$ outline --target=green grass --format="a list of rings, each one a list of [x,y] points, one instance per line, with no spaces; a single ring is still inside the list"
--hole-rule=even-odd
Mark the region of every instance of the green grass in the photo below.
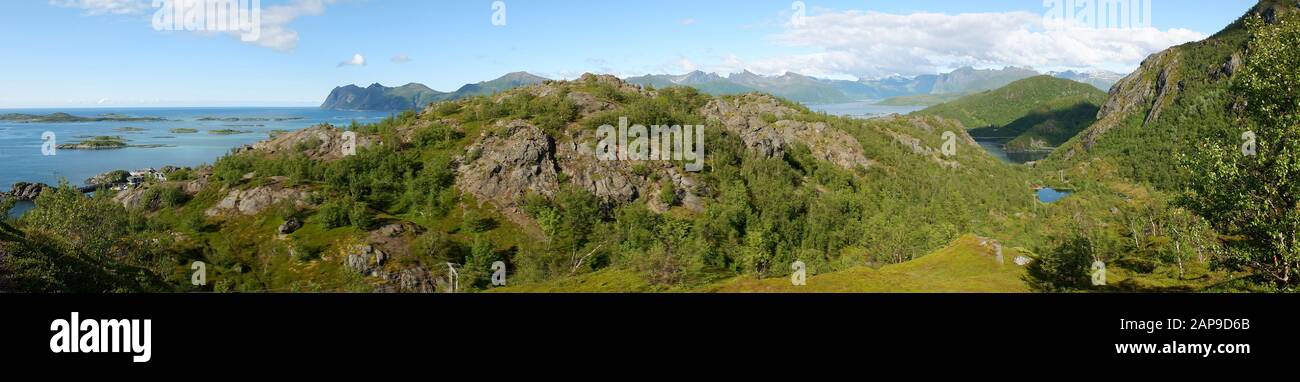
[[[604,269],[598,271],[575,276],[555,279],[542,282],[524,283],[489,289],[485,292],[494,293],[629,293],[652,292],[659,291],[636,272],[619,269]]]
[[[743,293],[755,292],[768,293],[792,293],[805,292],[828,293],[1021,293],[1030,291],[1022,279],[1024,268],[1015,264],[1013,259],[1024,254],[1023,249],[1003,248],[1003,263],[999,264],[992,246],[981,245],[981,239],[967,234],[950,245],[933,253],[908,262],[884,266],[876,269],[865,266],[819,275],[808,274],[806,286],[793,286],[790,277],[784,277],[758,280],[751,276],[744,276],[700,288],[704,292]]]

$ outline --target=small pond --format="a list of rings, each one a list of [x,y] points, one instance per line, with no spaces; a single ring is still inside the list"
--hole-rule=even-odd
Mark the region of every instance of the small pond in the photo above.
[[[1038,189],[1036,193],[1038,200],[1044,203],[1053,203],[1071,194],[1071,191],[1067,190],[1059,190],[1046,187]]]

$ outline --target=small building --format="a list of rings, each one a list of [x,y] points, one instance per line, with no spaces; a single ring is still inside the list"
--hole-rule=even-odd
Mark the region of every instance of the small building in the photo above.
[[[152,168],[143,169],[129,172],[128,183],[133,186],[138,185],[148,180],[166,181],[167,179],[163,173]]]

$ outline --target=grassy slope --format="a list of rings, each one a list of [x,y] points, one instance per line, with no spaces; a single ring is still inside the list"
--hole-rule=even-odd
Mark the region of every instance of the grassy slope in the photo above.
[[[809,275],[806,286],[792,286],[788,276],[758,280],[750,276],[736,277],[697,287],[686,288],[682,291],[720,293],[739,293],[743,292],[782,293],[808,292],[827,293],[889,293],[964,292],[1006,293],[1029,292],[1026,284],[1021,280],[1023,268],[1014,264],[1014,258],[1025,253],[1022,249],[1004,248],[1003,254],[1004,264],[998,265],[992,247],[980,244],[982,240],[970,234],[960,238],[951,245],[936,252],[905,263],[889,265],[876,269],[864,266],[818,275]],[[608,269],[592,273],[539,283],[530,283],[489,290],[496,293],[530,293],[650,292],[661,290],[649,284],[635,272],[615,269]]]
[[[995,90],[969,95],[948,103],[940,104],[915,113],[916,115],[935,116],[959,120],[968,128],[995,127],[1005,126],[1036,111],[1048,111],[1081,103],[1090,103],[1098,105],[1105,99],[1106,94],[1092,86],[1068,80],[1060,79],[1049,76],[1038,76],[1014,82],[1006,86]]]
[[[911,261],[873,269],[865,266],[821,275],[810,275],[805,286],[793,286],[789,278],[778,278],[758,280],[751,277],[740,277],[700,289],[709,292],[808,292],[851,293],[855,292],[930,293],[970,292],[1001,293],[1028,292],[1028,288],[1022,280],[1023,267],[1014,264],[1014,258],[1023,254],[1022,250],[1007,248],[1003,249],[1003,264],[998,263],[992,246],[981,245],[981,239],[971,235],[965,235],[949,246],[938,251]]]

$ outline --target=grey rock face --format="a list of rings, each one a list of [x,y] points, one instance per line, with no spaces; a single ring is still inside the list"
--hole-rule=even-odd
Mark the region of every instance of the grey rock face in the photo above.
[[[314,160],[331,161],[340,159],[345,156],[344,145],[345,147],[344,130],[328,126],[317,126],[309,128],[281,134],[272,139],[258,142],[246,150],[259,151],[266,154],[284,154],[301,153]],[[380,143],[377,138],[360,134],[356,134],[355,149],[360,150]]]
[[[388,255],[381,250],[371,245],[358,245],[348,249],[346,253],[345,264],[348,268],[360,274],[374,277],[378,277],[382,267],[388,259]]]
[[[206,215],[212,217],[233,214],[239,214],[247,216],[255,215],[276,204],[288,201],[300,207],[307,207],[311,205],[307,200],[312,193],[306,191],[284,187],[281,178],[272,178],[273,184],[258,187],[247,190],[232,190],[217,204],[205,211]]]
[[[39,183],[17,182],[12,185],[8,195],[19,200],[30,201],[35,199],[46,189],[51,188],[47,184]]]
[[[821,122],[811,123],[789,119],[799,113],[771,96],[760,94],[746,94],[730,100],[717,99],[710,102],[698,111],[709,121],[716,122],[729,131],[738,135],[748,150],[765,157],[778,157],[784,154],[790,144],[799,143],[807,145],[817,159],[827,161],[848,169],[871,167],[875,162],[865,157],[860,144],[850,134],[832,128]]]
[[[502,208],[517,211],[518,203],[530,192],[550,196],[559,189],[559,180],[555,155],[555,143],[553,138],[538,128],[522,120],[498,123],[499,132],[486,132],[478,142],[470,146],[458,169],[459,175],[457,185],[463,191],[473,195],[482,201],[491,202]]]

